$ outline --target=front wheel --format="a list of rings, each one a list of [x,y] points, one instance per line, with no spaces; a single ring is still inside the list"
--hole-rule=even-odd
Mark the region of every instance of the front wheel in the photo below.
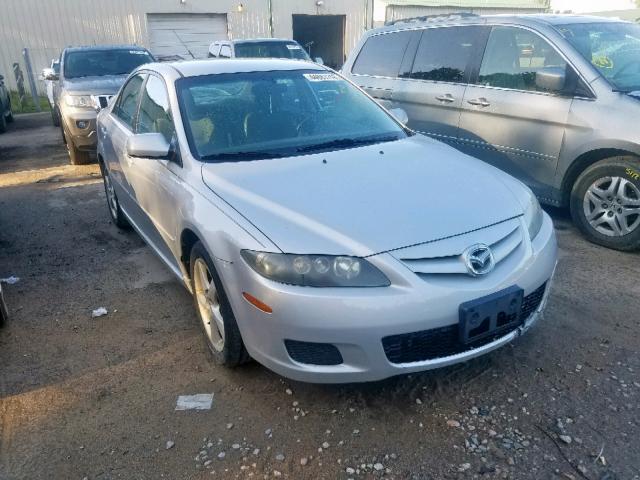
[[[213,356],[216,363],[230,367],[234,367],[247,362],[250,358],[244,346],[232,309],[221,281],[216,271],[211,258],[201,242],[197,242],[192,249],[190,257],[190,269],[191,283],[195,306],[206,343]]]
[[[107,200],[107,204],[112,221],[118,228],[126,230],[130,228],[130,225],[120,207],[118,199],[109,172],[101,161],[100,164],[100,168],[102,173],[105,192]]]
[[[617,250],[630,251],[640,248],[640,159],[625,156],[606,159],[593,164],[580,175],[573,186],[570,203],[571,213],[575,223],[585,236],[592,242]]]

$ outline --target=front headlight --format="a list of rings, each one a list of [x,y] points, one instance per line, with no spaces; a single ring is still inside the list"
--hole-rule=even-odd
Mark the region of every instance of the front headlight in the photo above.
[[[540,230],[543,222],[543,212],[537,199],[531,191],[525,212],[524,217],[528,228],[530,239],[532,240],[536,237]]]
[[[95,104],[91,96],[83,95],[71,95],[67,94],[65,97],[65,102],[67,106],[77,108],[95,108]]]
[[[264,277],[282,283],[294,285],[316,287],[381,287],[390,285],[388,278],[377,268],[369,262],[361,258],[345,256],[282,254],[242,250],[241,255],[251,268]]]

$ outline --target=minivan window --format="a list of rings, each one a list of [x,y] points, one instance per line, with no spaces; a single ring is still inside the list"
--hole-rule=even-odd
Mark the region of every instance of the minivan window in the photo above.
[[[587,23],[560,25],[556,27],[572,46],[588,61],[593,64],[604,77],[613,85],[615,89],[627,92],[636,90],[640,90],[640,25],[631,23],[619,22],[604,22],[600,23]]]
[[[468,80],[466,75],[467,67],[478,45],[482,40],[481,34],[483,27],[445,27],[424,29],[416,55],[410,77],[416,79],[458,83],[463,83]]]
[[[408,31],[377,35],[370,37],[361,50],[356,60],[352,69],[353,74],[388,77],[394,78],[398,76],[403,57],[411,36],[413,32]]]
[[[114,107],[113,112],[119,119],[133,130],[141,87],[144,80],[143,75],[136,75],[128,81],[128,82],[123,88],[117,102]]]
[[[169,143],[174,135],[174,128],[170,113],[168,97],[164,82],[154,75],[150,75],[143,91],[138,117],[138,124],[137,133],[161,133]]]
[[[521,28],[497,26],[492,28],[487,44],[479,73],[479,84],[487,86],[530,91],[541,91],[536,85],[536,72],[546,67],[558,67],[567,70],[567,64],[557,51],[545,40],[536,33]]]

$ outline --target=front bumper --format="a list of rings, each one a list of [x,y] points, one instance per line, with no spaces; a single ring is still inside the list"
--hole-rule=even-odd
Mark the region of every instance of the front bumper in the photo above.
[[[81,150],[95,151],[97,144],[96,124],[97,112],[92,109],[80,109],[63,107],[61,111],[61,117],[67,139],[67,142],[71,140],[76,147]]]
[[[374,381],[397,375],[437,368],[468,360],[491,351],[511,341],[529,329],[540,317],[546,305],[557,257],[557,245],[551,219],[546,215],[540,232],[533,242],[526,242],[527,255],[517,264],[473,283],[446,281],[439,285],[430,283],[407,271],[404,265],[389,254],[381,254],[369,259],[390,277],[392,286],[382,288],[313,288],[284,285],[264,279],[254,272],[239,258],[231,262],[217,262],[217,268],[227,286],[243,286],[235,289],[226,288],[246,347],[252,357],[270,369],[286,377],[305,382],[331,383]],[[547,287],[540,301],[525,322],[514,330],[477,348],[450,355],[407,363],[392,363],[385,351],[382,340],[386,337],[458,325],[459,307],[461,303],[516,285],[523,289],[526,297],[546,283]],[[294,360],[285,346],[286,341],[328,344],[339,352],[341,364],[325,365],[303,363]],[[273,308],[273,314],[264,313],[247,302],[241,294],[244,290]]]

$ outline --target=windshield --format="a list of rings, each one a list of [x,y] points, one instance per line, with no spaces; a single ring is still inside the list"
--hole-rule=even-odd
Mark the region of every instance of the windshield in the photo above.
[[[587,60],[591,62],[610,83],[618,90],[627,92],[640,89],[640,25],[621,22],[604,22],[602,23],[586,23],[562,25],[557,27],[561,33]]]
[[[176,84],[184,125],[193,155],[204,161],[234,161],[300,155],[316,151],[331,150],[406,138],[405,130],[377,104],[348,82],[335,73],[315,70],[297,70],[210,75],[180,79]]]
[[[83,50],[67,52],[64,59],[64,77],[69,79],[92,76],[123,75],[127,75],[137,67],[146,63],[150,63],[154,61],[153,57],[145,50],[135,50],[116,49],[112,50]]]
[[[295,42],[280,42],[268,41],[266,42],[253,42],[239,43],[235,44],[235,56],[239,58],[285,58],[309,60],[307,53]]]

